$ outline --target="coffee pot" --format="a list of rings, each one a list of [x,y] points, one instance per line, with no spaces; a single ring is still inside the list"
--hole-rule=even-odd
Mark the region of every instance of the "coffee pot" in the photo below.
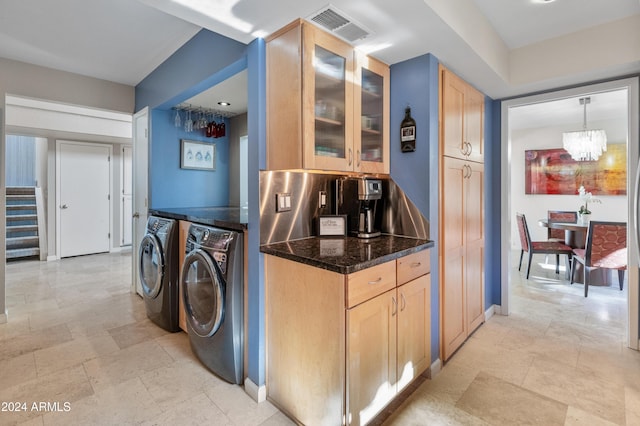
[[[372,238],[380,235],[380,231],[376,227],[376,210],[378,202],[382,197],[382,182],[378,179],[371,179],[363,178],[358,181],[358,195],[359,205],[358,228],[357,237],[362,238]]]

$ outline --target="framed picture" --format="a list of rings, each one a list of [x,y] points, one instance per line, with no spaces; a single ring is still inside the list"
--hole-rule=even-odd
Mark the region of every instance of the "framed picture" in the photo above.
[[[339,237],[343,237],[347,235],[347,215],[320,215],[318,219],[318,236],[323,237],[330,236]]]
[[[181,139],[181,160],[180,167],[183,169],[193,169],[215,171],[216,157],[215,144],[203,142]]]
[[[559,194],[574,195],[578,193],[578,188],[582,185],[595,195],[626,195],[626,183],[627,179],[626,166],[627,161],[626,144],[620,143],[609,143],[606,152],[596,161],[576,161],[562,148],[538,150],[525,150],[525,194]]]

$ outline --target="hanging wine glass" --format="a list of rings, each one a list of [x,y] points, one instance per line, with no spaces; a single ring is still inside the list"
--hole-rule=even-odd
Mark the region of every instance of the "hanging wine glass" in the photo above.
[[[178,128],[181,127],[181,119],[178,108],[176,108],[176,112],[174,118],[174,126]]]

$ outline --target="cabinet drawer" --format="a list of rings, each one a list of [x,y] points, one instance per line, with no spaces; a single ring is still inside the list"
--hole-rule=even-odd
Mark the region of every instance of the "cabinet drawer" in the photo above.
[[[349,308],[396,287],[396,261],[391,261],[386,263],[382,264],[347,275],[346,296],[347,307]]]
[[[405,283],[430,272],[430,265],[429,250],[423,250],[397,259],[397,284],[400,285]]]

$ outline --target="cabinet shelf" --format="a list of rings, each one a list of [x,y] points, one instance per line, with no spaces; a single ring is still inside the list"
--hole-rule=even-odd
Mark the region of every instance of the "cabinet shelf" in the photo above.
[[[363,134],[373,135],[377,135],[376,136],[381,134],[381,131],[377,130],[371,129],[362,128],[361,130]]]
[[[344,122],[320,116],[315,116],[315,120],[318,122],[325,124],[336,126],[340,126],[344,125]]]

